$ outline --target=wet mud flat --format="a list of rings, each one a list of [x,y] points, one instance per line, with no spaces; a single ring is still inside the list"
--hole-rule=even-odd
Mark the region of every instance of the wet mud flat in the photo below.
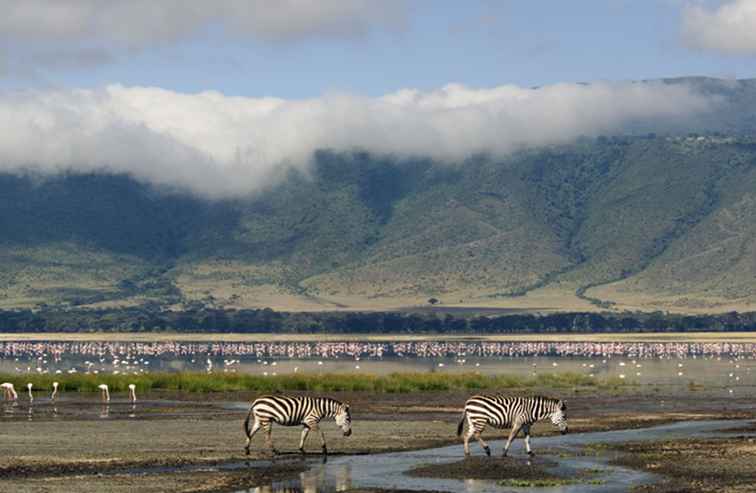
[[[663,479],[655,483],[634,488],[635,492],[662,493],[691,492],[721,492],[728,493],[756,491],[756,440],[752,432],[748,435],[740,435],[736,433],[727,438],[695,439],[646,443],[630,443],[611,447],[621,453],[612,463],[660,475]],[[752,425],[748,427],[756,431],[756,426]]]
[[[88,493],[123,493],[135,491],[148,493],[173,492],[208,493],[223,493],[249,490],[261,484],[268,484],[287,480],[307,470],[307,465],[302,461],[286,461],[276,464],[267,464],[263,467],[236,467],[228,469],[216,469],[208,467],[176,468],[164,468],[159,474],[149,469],[138,469],[121,468],[119,472],[76,474],[70,472],[58,475],[33,476],[27,478],[16,476],[0,481],[1,490],[25,493],[74,491]]]
[[[242,421],[253,394],[150,395],[133,406],[122,399],[104,407],[92,396],[68,396],[53,406],[41,399],[32,407],[22,401],[0,417],[0,491],[82,491],[86,492],[167,491],[243,491],[253,486],[300,480],[304,471],[320,467],[319,440],[311,437],[305,459],[296,454],[300,428],[274,427],[273,439],[277,449],[285,453],[271,462],[260,435],[255,437],[249,467],[244,466]],[[331,453],[329,464],[349,457],[365,456],[369,462],[373,454],[434,448],[461,443],[455,432],[462,404],[469,393],[429,392],[406,394],[379,394],[353,392],[332,395],[353,404],[355,433],[349,438],[342,437],[332,421],[323,424]],[[569,402],[570,424],[574,432],[647,427],[673,421],[756,417],[756,399],[723,397],[717,392],[665,392],[662,399],[654,392],[641,388],[619,393],[544,389],[544,393],[563,396]],[[533,430],[533,444],[539,460],[549,445],[541,441],[554,434],[549,424],[541,424]],[[476,477],[475,464],[479,457],[468,464],[456,466],[460,476]],[[462,460],[461,451],[453,453],[453,464]],[[502,433],[489,430],[486,437],[499,438]],[[347,491],[379,491],[367,489],[343,488]],[[430,487],[426,491],[455,491]]]

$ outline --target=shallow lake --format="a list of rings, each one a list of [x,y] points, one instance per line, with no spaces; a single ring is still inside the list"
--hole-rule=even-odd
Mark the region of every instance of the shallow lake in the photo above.
[[[626,342],[495,342],[485,341],[443,342],[429,340],[409,342],[195,342],[70,342],[14,341],[0,342],[0,373],[102,373],[135,374],[158,371],[235,372],[270,376],[296,372],[314,374],[338,373],[447,372],[456,373],[509,374],[523,376],[568,372],[590,375],[598,379],[612,377],[645,384],[691,384],[717,385],[732,388],[756,386],[756,343]]]

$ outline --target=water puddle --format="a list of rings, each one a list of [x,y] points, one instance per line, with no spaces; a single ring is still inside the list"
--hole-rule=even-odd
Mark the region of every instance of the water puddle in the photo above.
[[[504,487],[491,480],[472,480],[440,479],[408,476],[407,471],[425,465],[449,464],[463,459],[462,445],[458,445],[415,451],[357,456],[343,456],[330,458],[326,464],[315,464],[296,479],[269,484],[239,491],[238,493],[326,493],[342,491],[354,488],[421,490],[479,493],[514,491],[536,491],[545,493],[608,492],[626,491],[632,486],[655,481],[654,475],[608,464],[613,454],[579,455],[580,449],[588,444],[660,440],[701,436],[713,437],[726,435],[721,430],[737,427],[750,421],[717,420],[681,422],[652,428],[576,434],[532,439],[535,452],[548,448],[553,455],[549,455],[548,459],[558,464],[547,470],[568,477],[575,477],[579,471],[594,470],[596,481],[581,482],[555,487],[523,488]],[[504,441],[492,441],[494,454],[501,453]],[[515,456],[522,454],[521,443],[519,439],[512,448]]]

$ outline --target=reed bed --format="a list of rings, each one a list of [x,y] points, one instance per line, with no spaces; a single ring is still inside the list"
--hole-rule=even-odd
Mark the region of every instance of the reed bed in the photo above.
[[[617,379],[598,379],[575,373],[540,374],[534,377],[524,377],[508,375],[483,375],[475,373],[453,374],[427,373],[394,373],[389,375],[307,374],[289,374],[273,376],[263,376],[244,374],[185,372],[164,372],[136,375],[90,374],[41,375],[37,374],[0,374],[0,381],[13,383],[19,393],[26,390],[26,383],[32,383],[35,390],[51,389],[54,381],[59,382],[59,389],[64,392],[97,392],[99,384],[107,384],[112,392],[126,391],[129,384],[135,384],[138,391],[223,392],[249,391],[264,392],[299,391],[326,392],[346,391],[388,393],[401,393],[431,391],[484,390],[527,388],[611,387],[631,385],[633,383]]]

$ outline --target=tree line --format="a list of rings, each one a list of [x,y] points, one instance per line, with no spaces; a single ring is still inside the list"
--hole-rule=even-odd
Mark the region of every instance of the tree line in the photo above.
[[[756,312],[703,315],[682,315],[659,312],[520,314],[489,315],[457,314],[438,312],[411,313],[405,312],[321,312],[317,313],[281,312],[270,309],[245,309],[241,310],[205,308],[176,311],[147,306],[93,310],[76,309],[0,310],[0,332],[85,332],[90,331],[135,332],[164,331],[179,332],[302,333],[349,333],[360,334],[389,333],[419,334],[426,333],[492,334],[509,333],[537,333],[658,332],[717,331],[756,331]]]

